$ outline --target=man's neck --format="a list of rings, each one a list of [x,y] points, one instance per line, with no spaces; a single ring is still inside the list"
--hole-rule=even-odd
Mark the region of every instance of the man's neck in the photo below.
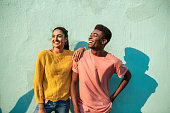
[[[103,50],[97,50],[91,49],[91,53],[96,56],[101,57],[106,57],[107,53],[106,51],[102,49]]]

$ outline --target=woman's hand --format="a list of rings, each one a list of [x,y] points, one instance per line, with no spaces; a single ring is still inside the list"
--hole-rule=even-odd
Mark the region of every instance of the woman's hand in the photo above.
[[[46,108],[42,109],[39,109],[38,113],[47,113],[45,109]]]
[[[44,107],[44,104],[39,104],[39,108],[38,113],[47,113]]]
[[[80,60],[81,56],[86,49],[87,48],[80,48],[76,50],[73,55],[72,59],[76,62],[78,62]]]

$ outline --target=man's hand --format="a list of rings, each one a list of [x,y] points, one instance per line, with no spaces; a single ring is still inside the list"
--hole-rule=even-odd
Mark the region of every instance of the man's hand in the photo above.
[[[110,97],[111,102],[113,102],[115,98],[114,98],[112,94]]]
[[[124,76],[124,77],[119,86],[116,90],[110,97],[111,102],[113,102],[118,95],[126,86],[130,80],[131,78],[131,74],[129,70],[128,70]]]

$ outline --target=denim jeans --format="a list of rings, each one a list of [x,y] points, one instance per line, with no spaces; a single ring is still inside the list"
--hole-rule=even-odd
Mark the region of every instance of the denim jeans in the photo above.
[[[52,113],[50,112],[55,111],[55,113],[69,113],[70,103],[70,99],[69,99],[65,101],[64,100],[60,100],[55,102],[53,102],[49,100],[47,104],[44,103],[44,107],[45,107],[47,113]],[[35,109],[34,113],[38,113],[39,108],[38,104]]]

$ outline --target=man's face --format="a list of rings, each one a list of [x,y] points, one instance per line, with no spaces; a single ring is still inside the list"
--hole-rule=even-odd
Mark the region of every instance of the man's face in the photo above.
[[[102,38],[103,36],[102,31],[95,29],[91,34],[89,37],[88,42],[89,40],[88,45],[88,47],[92,49],[101,49],[103,46],[102,41],[103,39]]]

